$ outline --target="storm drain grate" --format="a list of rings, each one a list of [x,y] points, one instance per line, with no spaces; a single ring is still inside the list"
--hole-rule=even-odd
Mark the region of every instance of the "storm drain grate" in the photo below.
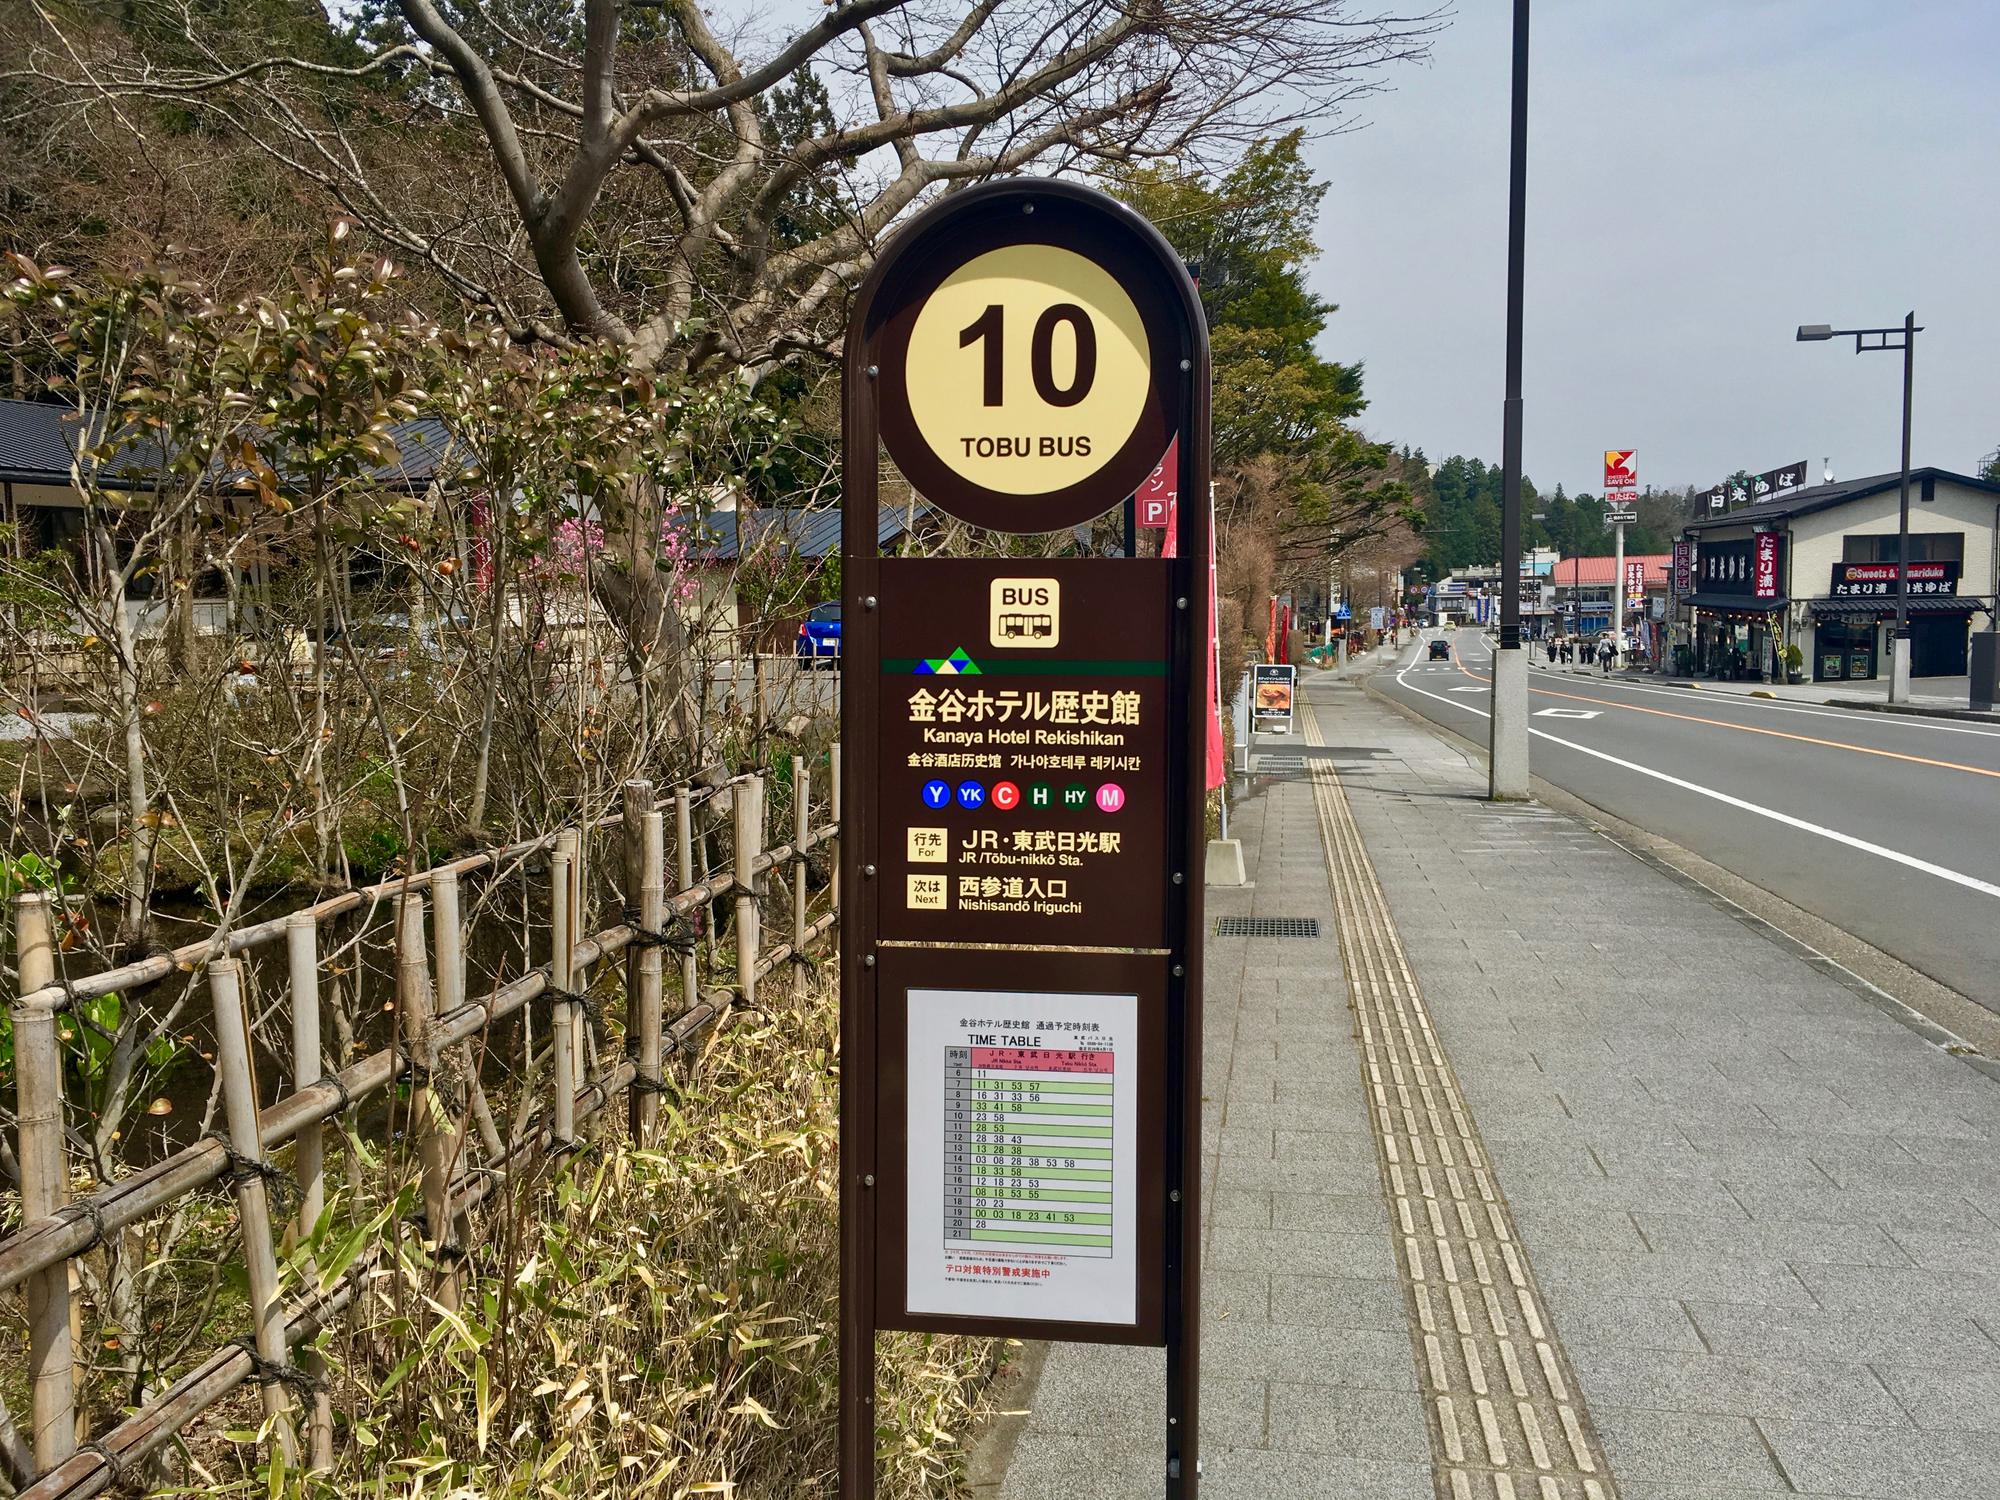
[[[1316,919],[1226,916],[1215,919],[1214,935],[1219,937],[1316,938],[1320,936],[1320,922]]]

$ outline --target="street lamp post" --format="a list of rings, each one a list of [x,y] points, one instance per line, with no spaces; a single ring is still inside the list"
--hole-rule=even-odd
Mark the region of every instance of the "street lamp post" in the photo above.
[[[1529,793],[1527,702],[1527,659],[1521,643],[1520,558],[1522,507],[1522,352],[1524,308],[1525,206],[1529,64],[1529,0],[1514,0],[1513,10],[1508,249],[1500,580],[1500,623],[1498,648],[1494,653],[1490,703],[1489,796],[1496,800],[1525,800]]]
[[[1817,342],[1852,336],[1857,352],[1903,352],[1904,362],[1896,602],[1896,618],[1891,645],[1890,703],[1906,703],[1910,692],[1911,661],[1908,607],[1909,491],[1915,334],[1923,331],[1911,310],[1899,327],[1864,329],[1836,329],[1829,325],[1799,325],[1796,336],[1799,342]]]

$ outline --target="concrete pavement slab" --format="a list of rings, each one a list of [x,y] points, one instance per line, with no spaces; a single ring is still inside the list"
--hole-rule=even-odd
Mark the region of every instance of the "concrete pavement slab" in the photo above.
[[[1365,1049],[1391,1013],[1353,1007],[1312,772],[1263,776],[1232,814],[1255,886],[1210,893],[1211,912],[1319,917],[1320,941],[1214,940],[1208,973],[1204,1494],[1437,1500],[1458,1460],[1481,1456],[1472,1396],[1446,1421],[1431,1397],[1475,1377],[1494,1396],[1538,1367],[1461,1359],[1459,1330],[1477,1331],[1507,1272],[1490,1237],[1476,1274],[1464,1244],[1441,1262],[1430,1244],[1493,1215],[1554,1351],[1552,1367],[1625,1500],[1753,1500],[1782,1493],[1854,1500],[2000,1494],[2000,1276],[2000,1160],[2000,1089],[1861,997],[1836,968],[1813,960],[1562,814],[1482,803],[1483,771],[1461,753],[1345,688],[1334,698],[1307,679],[1322,741],[1389,753],[1341,760],[1342,793],[1438,1048],[1432,1072],[1416,1029],[1397,1040],[1394,1076]],[[1057,1345],[1001,1497],[1158,1495],[1158,1354]],[[1420,1129],[1468,1189],[1462,1200],[1445,1191],[1442,1158],[1410,1155]],[[1508,1427],[1509,1463],[1529,1457],[1521,1426]]]
[[[2000,1468],[2000,1435],[1844,1426],[1828,1422],[1763,1420],[1758,1424],[1779,1464],[1797,1488],[1807,1492],[1896,1495],[1936,1500],[1991,1500]]]

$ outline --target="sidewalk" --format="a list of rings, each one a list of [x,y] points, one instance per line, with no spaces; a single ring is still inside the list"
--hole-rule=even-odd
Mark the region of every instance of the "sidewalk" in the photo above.
[[[1317,918],[1319,938],[1210,938],[1207,974],[1203,1492],[1211,1497],[1722,1500],[1792,1494],[1847,1500],[1967,1500],[1996,1493],[2000,1434],[2000,1088],[1881,1010],[1860,985],[1709,895],[1546,808],[1485,804],[1481,766],[1354,687],[1317,673],[1305,679],[1305,734],[1257,743],[1257,773],[1232,816],[1255,887],[1210,893],[1212,914]],[[1157,1352],[1053,1345],[999,1495],[1106,1500],[1161,1494],[1163,1367]]]

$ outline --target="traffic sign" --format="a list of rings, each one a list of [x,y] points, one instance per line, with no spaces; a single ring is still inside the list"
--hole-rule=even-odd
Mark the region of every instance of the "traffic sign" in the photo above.
[[[1195,1497],[1200,1150],[1201,865],[1205,828],[1208,507],[1170,503],[1208,490],[1208,352],[1194,285],[1164,238],[1115,199],[1074,184],[1011,178],[941,199],[899,232],[857,295],[844,350],[843,715],[840,1496],[873,1496],[875,1331],[893,1329],[1167,1346],[1167,1495]],[[876,526],[879,443],[926,503],[982,532],[1038,533],[1085,525],[1131,497],[1165,503],[1173,548],[1154,558],[966,556],[882,558]]]

